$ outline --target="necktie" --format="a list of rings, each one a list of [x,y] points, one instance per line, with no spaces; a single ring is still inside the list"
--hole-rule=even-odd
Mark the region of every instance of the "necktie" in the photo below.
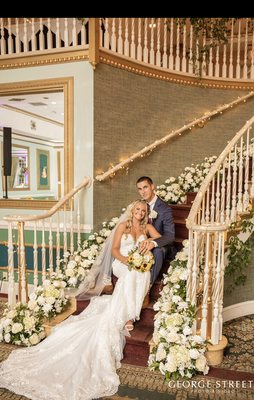
[[[152,218],[150,216],[151,209],[149,204],[147,203],[148,217],[148,223],[151,224],[152,224]]]

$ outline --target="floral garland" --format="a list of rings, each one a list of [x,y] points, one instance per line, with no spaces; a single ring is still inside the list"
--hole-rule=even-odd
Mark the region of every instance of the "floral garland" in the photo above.
[[[156,371],[160,371],[165,377],[166,382],[172,379],[185,378],[190,378],[199,371],[206,375],[209,369],[206,358],[204,354],[206,350],[206,344],[202,337],[198,335],[193,335],[192,327],[195,317],[195,307],[186,301],[187,260],[188,254],[188,240],[185,240],[183,250],[177,253],[175,260],[171,262],[168,273],[164,278],[164,287],[160,293],[160,297],[154,305],[154,310],[158,311],[155,317],[154,331],[153,336],[153,346],[149,357],[148,364],[150,369]]]

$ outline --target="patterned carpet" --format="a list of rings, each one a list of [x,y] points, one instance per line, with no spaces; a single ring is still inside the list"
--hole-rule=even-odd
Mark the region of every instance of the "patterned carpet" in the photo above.
[[[253,340],[254,332],[254,314],[246,317],[242,317],[225,323],[223,333],[227,338],[229,343],[225,351],[225,356],[222,364],[216,368],[212,368],[207,376],[198,375],[191,380],[185,381],[171,381],[170,387],[164,383],[163,376],[159,373],[155,373],[148,370],[148,368],[134,366],[123,364],[119,372],[121,384],[117,394],[103,399],[118,400],[214,400],[254,400],[254,344]],[[23,396],[17,395],[5,389],[0,389],[0,400],[28,400]],[[0,343],[0,361],[4,360],[16,346]],[[0,315],[2,307],[0,302]]]

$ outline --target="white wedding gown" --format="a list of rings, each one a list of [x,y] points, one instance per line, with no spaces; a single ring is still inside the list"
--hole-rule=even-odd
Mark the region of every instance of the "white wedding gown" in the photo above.
[[[120,381],[116,371],[120,366],[120,361],[123,356],[123,350],[125,343],[125,337],[128,333],[124,327],[126,322],[131,319],[138,319],[144,298],[148,290],[150,282],[150,272],[141,273],[133,270],[129,271],[127,266],[115,259],[112,266],[114,274],[119,278],[112,295],[105,295],[93,298],[87,308],[79,315],[70,317],[55,328],[50,336],[36,346],[17,350],[12,352],[7,360],[0,365],[0,387],[5,388],[34,400],[83,400],[94,399],[115,394],[117,392]],[[125,256],[135,245],[135,241],[130,234],[123,234],[121,241],[120,252]],[[144,239],[144,234],[138,238],[139,242]]]

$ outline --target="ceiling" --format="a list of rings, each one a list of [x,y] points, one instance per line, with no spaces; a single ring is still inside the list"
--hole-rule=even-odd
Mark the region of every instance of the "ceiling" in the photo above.
[[[64,96],[63,92],[46,93],[32,94],[23,94],[7,96],[0,96],[0,107],[5,107],[12,108],[16,110],[25,112],[35,117],[41,118],[45,118],[57,123],[64,123]]]

